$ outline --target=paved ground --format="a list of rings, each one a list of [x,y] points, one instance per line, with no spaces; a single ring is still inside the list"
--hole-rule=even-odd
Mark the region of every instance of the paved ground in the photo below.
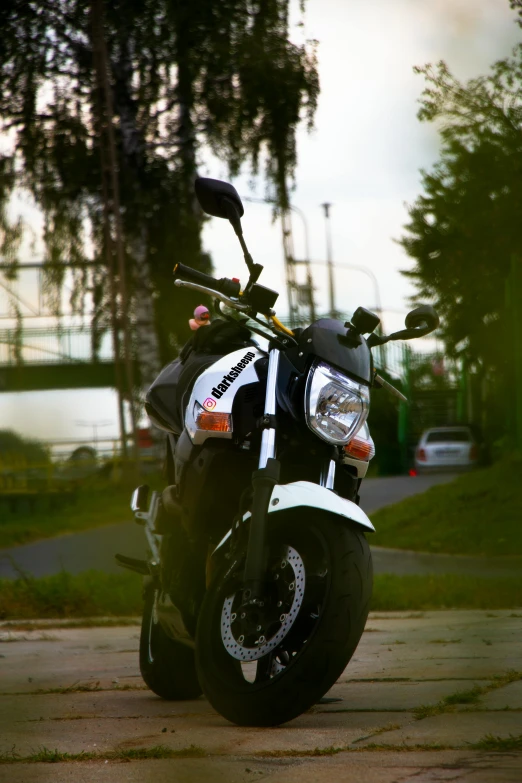
[[[89,569],[97,569],[115,573],[120,570],[114,560],[114,553],[119,552],[132,557],[143,557],[145,539],[142,529],[132,522],[95,529],[72,535],[66,535],[8,549],[0,549],[0,578],[12,578],[19,575],[18,568],[35,576],[43,576],[56,573],[65,568],[69,572],[76,573]],[[431,486],[451,480],[454,476],[450,473],[413,477],[405,476],[369,479],[362,484],[361,505],[369,514],[381,507],[426,490]],[[407,558],[403,569],[398,554],[390,550],[391,554],[384,553],[376,562],[376,569],[392,573],[423,573],[438,569],[436,565],[432,566],[421,560]],[[481,573],[483,569],[479,562],[475,572]]]
[[[144,689],[137,668],[138,627],[14,629],[0,626],[0,670],[1,674],[0,751],[0,780],[15,783],[78,781],[139,781],[143,783],[223,781],[229,783],[262,780],[278,783],[360,783],[432,783],[449,780],[464,783],[519,783],[522,779],[522,752],[512,749],[522,742],[522,678],[520,655],[522,613],[507,612],[454,611],[419,614],[374,614],[350,665],[329,694],[342,701],[319,705],[286,726],[273,729],[236,728],[215,713],[204,699],[178,703],[162,701]],[[95,758],[57,763],[28,763],[43,748],[68,754],[94,754]],[[161,745],[177,757],[128,761],[128,757]],[[476,747],[488,734],[502,739],[486,751]]]

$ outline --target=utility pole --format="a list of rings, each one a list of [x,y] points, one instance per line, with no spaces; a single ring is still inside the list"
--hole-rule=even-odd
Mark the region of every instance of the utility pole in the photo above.
[[[288,209],[281,209],[282,238],[285,266],[285,272],[287,288],[287,295],[289,308],[290,326],[297,326],[298,320],[298,308],[295,293],[296,293],[295,268],[293,244],[291,221],[291,217]]]
[[[310,258],[308,224],[304,212],[296,206],[288,204],[286,210],[281,210],[283,249],[285,264],[285,273],[291,326],[297,326],[305,322],[314,323],[316,316],[313,281]],[[291,217],[290,212],[297,214],[300,218],[303,224],[305,251],[305,260],[296,260],[294,256]],[[297,265],[304,265],[306,269],[306,282],[305,286],[300,285],[296,280],[295,270]],[[299,293],[305,289],[306,305],[309,311],[307,316],[303,317],[299,311]],[[242,196],[243,201],[270,204],[277,207],[276,201],[246,196]]]
[[[326,202],[321,205],[323,207],[325,218],[326,242],[326,253],[328,273],[329,303],[329,313],[331,318],[335,319],[338,315],[335,305],[334,278],[334,274],[332,254],[331,232],[330,225],[330,211],[331,203]]]
[[[113,424],[113,422],[108,420],[98,421],[89,421],[77,420],[75,423],[80,426],[92,427],[93,435],[92,441],[95,449],[97,452],[98,444],[98,429],[102,427],[108,426]]]
[[[108,60],[104,29],[104,0],[91,0],[92,41],[94,65],[99,98],[100,141],[101,153],[104,169],[102,189],[103,193],[107,238],[112,246],[111,217],[114,234],[114,244],[117,263],[118,285],[116,289],[112,253],[109,271],[111,282],[113,303],[111,310],[114,331],[118,332],[118,325],[121,324],[123,336],[123,361],[131,419],[133,440],[133,458],[139,470],[139,452],[137,438],[136,410],[134,402],[134,377],[129,314],[129,303],[126,286],[126,276],[120,201],[117,157],[113,121],[114,114],[111,88],[108,72]],[[113,338],[115,351],[119,351],[119,337]],[[116,305],[116,290],[119,295],[119,309]],[[121,405],[120,423],[123,417]]]

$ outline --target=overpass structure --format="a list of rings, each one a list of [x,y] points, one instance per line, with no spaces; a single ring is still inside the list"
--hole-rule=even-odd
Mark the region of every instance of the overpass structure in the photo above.
[[[92,330],[85,326],[41,326],[25,328],[20,332],[14,328],[0,329],[0,392],[36,391],[58,389],[91,388],[116,388],[115,365],[110,332],[103,335],[99,346],[94,347]]]

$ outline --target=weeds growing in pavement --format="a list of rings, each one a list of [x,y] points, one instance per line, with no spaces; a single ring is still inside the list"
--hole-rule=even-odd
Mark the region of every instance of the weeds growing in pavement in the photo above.
[[[508,684],[517,681],[522,680],[522,673],[514,670],[510,670],[502,675],[497,675],[489,684],[482,686],[475,686],[467,690],[458,691],[445,697],[436,704],[421,705],[413,710],[416,720],[420,720],[437,715],[453,711],[456,706],[462,705],[477,704],[482,696],[490,692],[503,687]]]
[[[0,754],[0,764],[25,763],[59,763],[98,760],[117,761],[132,760],[188,758],[201,758],[207,755],[204,749],[198,746],[192,745],[188,747],[178,749],[170,748],[164,745],[159,745],[148,748],[132,748],[101,752],[91,752],[69,753],[43,747],[33,754],[26,756],[19,755],[14,748],[8,753]]]
[[[493,751],[522,751],[522,734],[517,736],[510,735],[506,738],[495,736],[489,734],[477,742],[470,744],[472,748],[480,750]]]

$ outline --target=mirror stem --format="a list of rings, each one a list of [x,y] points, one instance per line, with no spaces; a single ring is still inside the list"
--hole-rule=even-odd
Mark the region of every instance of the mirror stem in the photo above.
[[[224,201],[226,205],[227,213],[229,221],[233,228],[238,238],[242,248],[246,264],[249,271],[249,280],[247,289],[257,281],[263,269],[262,265],[255,263],[246,245],[244,238],[240,219],[235,206],[231,200],[225,198]]]

